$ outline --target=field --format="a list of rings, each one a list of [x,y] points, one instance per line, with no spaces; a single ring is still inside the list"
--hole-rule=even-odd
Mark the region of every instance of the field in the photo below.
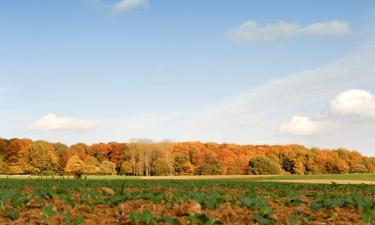
[[[350,175],[275,176],[259,177],[204,177],[200,179],[158,179],[147,180],[142,178],[126,177],[87,177],[87,179],[77,180],[55,177],[42,178],[34,177],[1,177],[0,182],[0,224],[172,224],[293,224],[375,224],[375,186],[364,184],[351,185],[347,184],[340,184],[330,181],[357,181],[361,183],[375,181],[375,174],[354,174]],[[301,184],[311,181],[329,181],[331,184]],[[289,181],[294,183],[280,183]]]

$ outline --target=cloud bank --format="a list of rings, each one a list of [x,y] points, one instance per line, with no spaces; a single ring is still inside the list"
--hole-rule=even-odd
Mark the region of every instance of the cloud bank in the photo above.
[[[233,40],[240,42],[271,42],[284,40],[290,38],[297,36],[344,36],[349,35],[352,33],[350,28],[347,22],[343,21],[335,20],[316,23],[311,24],[303,27],[296,23],[293,23],[281,21],[274,23],[267,24],[263,25],[259,25],[256,21],[251,20],[245,22],[231,30],[230,34]]]
[[[303,116],[294,116],[289,120],[284,122],[280,125],[279,130],[281,133],[295,135],[314,135],[326,132],[327,124],[340,123],[335,127],[338,127],[344,118],[346,122],[353,120],[352,122],[358,121],[358,119],[367,120],[375,120],[375,96],[366,90],[352,89],[339,93],[336,97],[330,101],[329,105],[315,118]]]
[[[40,119],[33,123],[30,128],[33,130],[52,131],[62,130],[69,131],[86,131],[93,130],[96,126],[96,124],[92,121],[80,118],[66,117],[59,117],[54,114],[51,113],[44,116]]]

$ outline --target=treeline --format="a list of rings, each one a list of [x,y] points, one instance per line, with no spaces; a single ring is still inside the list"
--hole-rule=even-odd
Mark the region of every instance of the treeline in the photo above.
[[[357,152],[343,149],[331,150],[324,150],[316,148],[309,148],[299,145],[270,146],[266,145],[246,145],[224,144],[193,142],[160,142],[156,143],[144,140],[127,143],[110,142],[91,145],[80,143],[70,146],[59,143],[51,143],[43,141],[34,141],[27,139],[0,139],[0,173],[13,174],[44,174],[48,175],[57,174],[117,174],[137,176],[174,175],[223,175],[287,173],[294,174],[360,173],[375,173],[375,159],[363,156]]]

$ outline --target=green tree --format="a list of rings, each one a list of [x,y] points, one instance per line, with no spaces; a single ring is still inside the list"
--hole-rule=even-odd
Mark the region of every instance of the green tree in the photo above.
[[[281,173],[281,169],[279,165],[267,157],[262,156],[258,156],[250,160],[248,170],[249,174],[260,175],[266,175],[279,174]]]

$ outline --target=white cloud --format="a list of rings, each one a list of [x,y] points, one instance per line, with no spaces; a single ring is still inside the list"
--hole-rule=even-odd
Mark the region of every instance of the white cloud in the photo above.
[[[232,30],[230,34],[233,39],[240,42],[269,42],[278,41],[301,35],[308,36],[342,36],[351,34],[351,30],[347,22],[337,20],[315,23],[302,27],[295,23],[291,23],[283,21],[262,25],[257,24],[257,22],[251,20],[245,22]]]
[[[262,41],[260,42],[275,41],[285,39],[294,36],[298,33],[300,29],[299,25],[282,21],[277,23],[262,25],[261,26],[257,25],[256,21],[248,21],[233,29],[231,33],[232,38],[238,41],[245,42],[253,42]]]
[[[122,0],[116,4],[112,6],[112,12],[115,14],[126,12],[130,11],[140,6],[147,7],[149,6],[149,1],[147,0]]]
[[[51,113],[44,116],[40,119],[33,123],[30,128],[33,130],[41,130],[48,131],[59,130],[80,131],[88,131],[93,129],[97,126],[94,122],[84,119],[80,118],[66,117],[59,117],[54,114]]]
[[[280,126],[279,130],[281,133],[297,135],[315,135],[321,132],[325,126],[325,124],[326,123],[315,120],[311,119],[313,118],[302,116],[293,116],[289,121],[283,122]]]
[[[291,119],[282,123],[279,128],[280,133],[295,135],[315,135],[327,130],[329,124],[338,123],[336,128],[343,122],[343,118],[347,119],[344,122],[349,122],[354,117],[358,117],[366,119],[375,119],[375,96],[368,91],[359,89],[351,89],[340,93],[332,100],[330,102],[328,106],[319,117],[315,119],[303,116],[295,116]]]
[[[329,111],[334,114],[344,116],[357,116],[365,118],[371,118],[375,119],[375,96],[368,91],[364,90],[355,89],[351,90],[345,91],[341,93],[334,99],[330,102],[329,107]]]
[[[318,35],[331,36],[335,36],[350,35],[352,32],[347,22],[337,20],[333,20],[333,21],[322,22],[318,23],[314,23],[305,27],[306,28],[302,28],[301,32],[306,35]]]

